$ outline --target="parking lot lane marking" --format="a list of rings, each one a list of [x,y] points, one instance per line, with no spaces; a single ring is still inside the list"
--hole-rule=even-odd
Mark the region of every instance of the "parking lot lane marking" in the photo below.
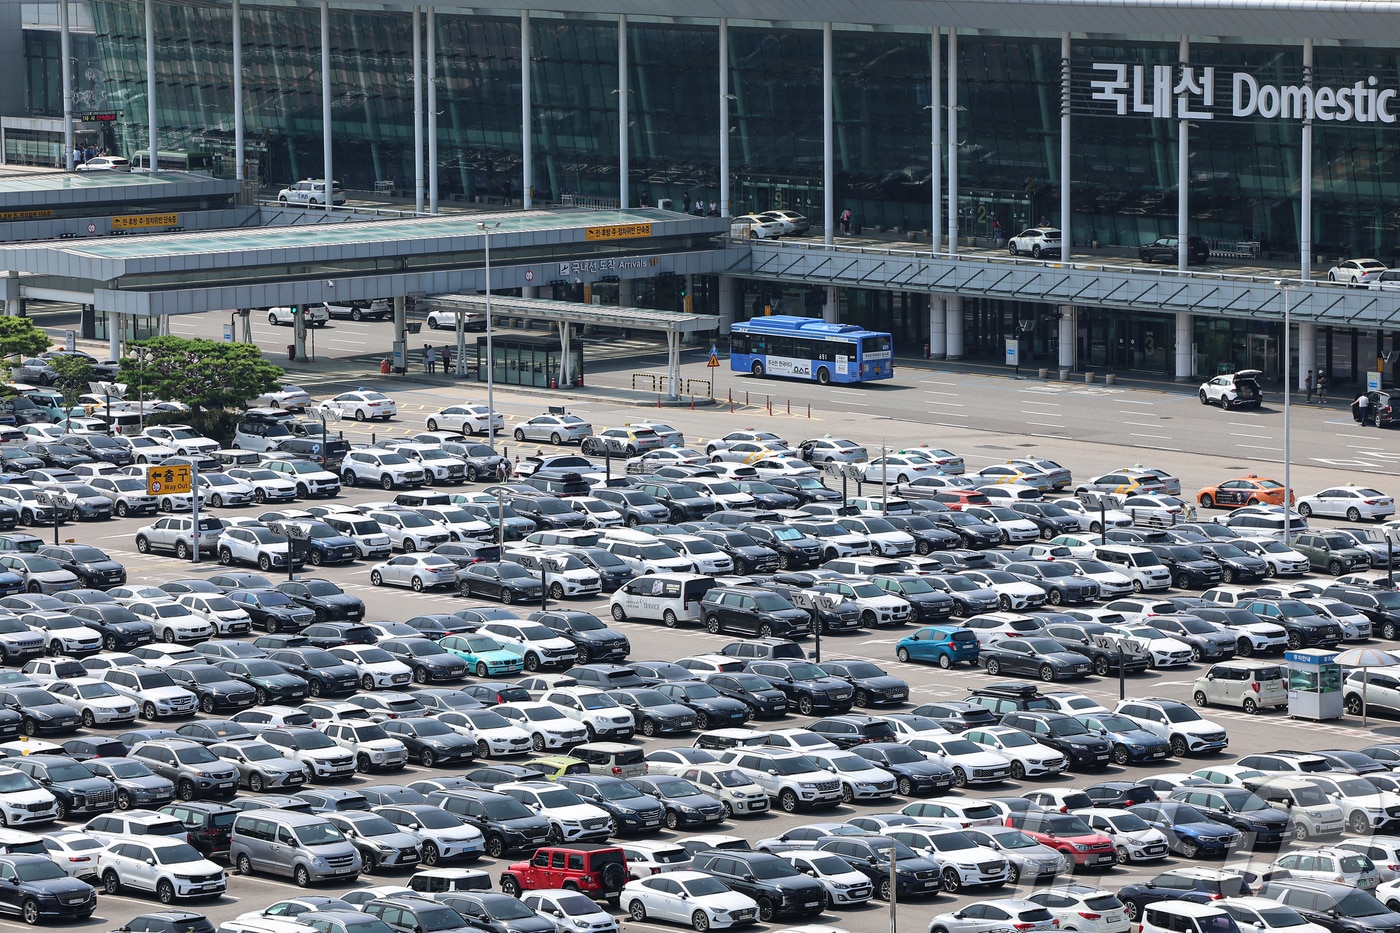
[[[1248,449],[1258,449],[1276,451],[1281,449],[1280,447],[1261,445],[1255,445],[1237,444],[1237,446]]]
[[[924,390],[926,394],[931,394],[955,397],[960,397],[961,393],[949,392],[945,392],[934,390]]]
[[[1119,399],[1124,403],[1151,406],[1157,404],[1155,401],[1143,401],[1128,399]]]
[[[934,400],[928,400],[927,404],[952,407],[965,407],[964,403],[957,403]]]
[[[934,384],[950,386],[958,385],[958,383],[950,381],[927,379],[922,379],[918,381],[922,384]]]
[[[1235,436],[1240,437],[1245,437],[1255,439],[1269,439],[1272,435],[1264,435],[1248,434],[1240,432],[1237,432]]]
[[[1053,427],[1059,428],[1064,426],[1056,423],[1046,423],[1040,422],[1028,421],[1025,424],[1038,426]]]
[[[1059,407],[1061,403],[1057,402],[1032,400],[1023,400],[1023,404],[1029,404],[1046,406]]]
[[[1131,433],[1130,436],[1137,437],[1145,437],[1159,439],[1171,439],[1171,436],[1167,435],[1161,435],[1142,433]]]

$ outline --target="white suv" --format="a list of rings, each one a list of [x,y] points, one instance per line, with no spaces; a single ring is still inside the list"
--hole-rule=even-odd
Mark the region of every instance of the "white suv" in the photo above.
[[[287,204],[325,205],[327,201],[326,190],[326,183],[324,179],[306,179],[279,190],[277,197],[279,202]],[[331,181],[331,199],[334,205],[346,204],[346,198],[338,182]]]
[[[584,724],[590,741],[605,739],[623,741],[631,738],[635,730],[635,723],[632,713],[624,708],[602,690],[589,687],[565,687],[543,694],[542,702],[555,706],[568,717]]]
[[[329,322],[330,316],[324,304],[305,304],[299,306],[306,323],[310,325],[323,326]],[[294,307],[281,306],[268,308],[268,323],[275,326],[281,325],[294,326],[296,316]]]
[[[427,481],[422,465],[410,460],[402,454],[390,451],[362,449],[349,451],[341,465],[341,475],[344,486],[354,486],[358,484],[378,485],[387,490],[399,486],[419,488]]]
[[[57,818],[57,803],[55,795],[42,787],[26,773],[7,767],[0,766],[0,815],[5,825],[10,827],[32,823],[51,823]]]
[[[430,550],[440,544],[449,543],[452,534],[447,529],[412,510],[385,509],[368,511],[365,516],[377,523],[390,540],[393,547],[405,552]]]
[[[406,458],[419,464],[424,471],[427,485],[446,484],[460,484],[466,481],[466,462],[438,446],[429,444],[397,444],[393,449]]]
[[[1169,741],[1174,757],[1181,758],[1188,754],[1213,754],[1224,750],[1228,745],[1228,735],[1225,729],[1217,724],[1203,718],[1193,709],[1180,701],[1156,698],[1120,700],[1113,711],[1135,721],[1146,730]]]
[[[493,791],[511,796],[551,823],[552,835],[566,843],[581,841],[606,841],[615,829],[614,820],[606,810],[584,801],[569,789],[547,780],[498,784]]]
[[[178,424],[147,427],[143,434],[172,449],[180,456],[198,455],[212,452],[220,447],[219,442],[200,434],[188,425]]]
[[[771,753],[749,748],[719,750],[715,755],[719,761],[731,765],[758,784],[784,812],[792,813],[800,809],[839,805],[842,799],[842,784],[832,773],[821,769],[807,756],[794,753]]]
[[[226,893],[227,876],[223,868],[200,855],[198,851],[185,840],[150,836],[146,837],[126,837],[115,842],[99,854],[98,867],[105,894],[114,895],[127,888],[155,893],[162,902],[169,904],[180,898],[216,898]]]
[[[370,721],[334,721],[321,724],[320,730],[337,744],[355,755],[358,770],[363,773],[374,771],[399,771],[407,764],[408,750],[403,742],[391,736],[377,723]]]

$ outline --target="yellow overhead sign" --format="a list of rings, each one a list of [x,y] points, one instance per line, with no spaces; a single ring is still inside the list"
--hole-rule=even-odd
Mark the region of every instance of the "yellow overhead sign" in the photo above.
[[[5,221],[49,218],[53,216],[53,211],[49,209],[35,209],[33,210],[25,210],[0,212],[0,219]]]
[[[191,493],[192,487],[192,467],[186,463],[167,466],[151,466],[147,468],[148,491],[150,495]]]
[[[180,222],[178,213],[115,216],[111,218],[113,230],[138,229],[178,226]]]
[[[647,237],[652,236],[652,225],[648,223],[640,223],[638,224],[631,224],[591,227],[585,228],[585,237],[586,241],[608,240]]]

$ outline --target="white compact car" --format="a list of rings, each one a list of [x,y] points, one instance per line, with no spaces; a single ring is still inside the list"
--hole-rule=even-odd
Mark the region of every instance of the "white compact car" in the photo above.
[[[642,923],[651,918],[688,926],[695,930],[724,929],[752,924],[758,916],[758,905],[752,898],[732,890],[722,882],[707,873],[692,871],[666,873],[630,882],[621,891],[618,904],[635,922]]]

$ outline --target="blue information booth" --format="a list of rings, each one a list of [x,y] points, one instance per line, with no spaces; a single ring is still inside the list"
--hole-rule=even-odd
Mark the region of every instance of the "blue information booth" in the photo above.
[[[1287,670],[1288,710],[1291,717],[1322,721],[1342,718],[1344,711],[1341,666],[1335,662],[1336,653],[1319,649],[1303,649],[1284,653]]]

